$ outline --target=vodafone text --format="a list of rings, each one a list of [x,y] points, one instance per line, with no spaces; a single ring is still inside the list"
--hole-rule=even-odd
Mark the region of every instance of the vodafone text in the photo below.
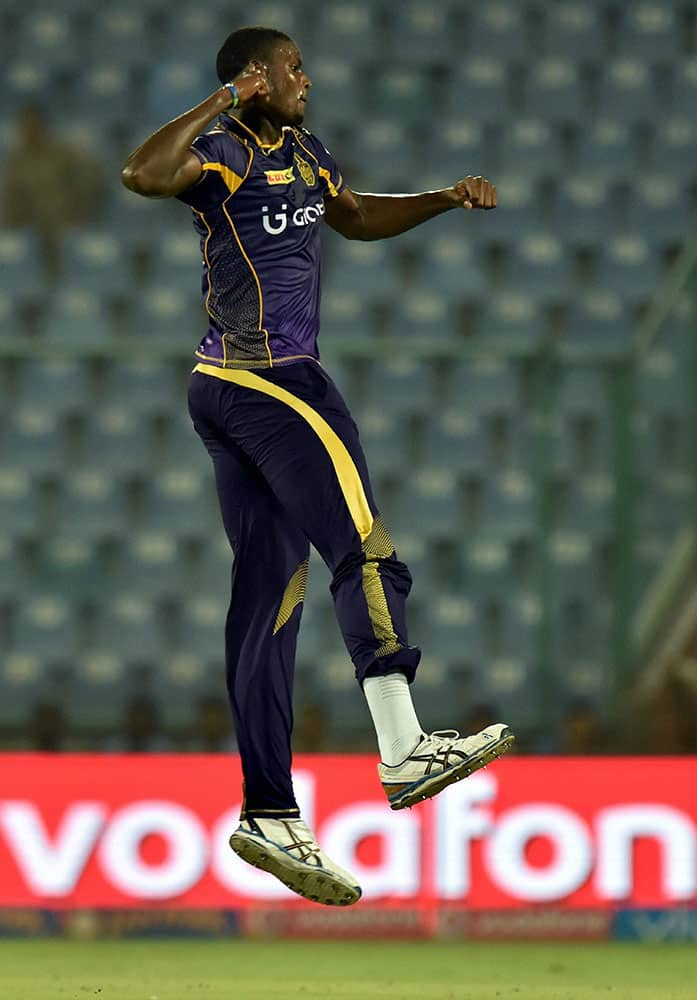
[[[557,801],[529,801],[496,811],[501,784],[495,772],[478,774],[448,790],[432,802],[432,811],[391,812],[384,802],[352,800],[317,816],[318,778],[313,769],[301,769],[294,777],[301,809],[331,857],[357,874],[368,900],[389,896],[415,900],[423,895],[425,878],[438,899],[467,901],[479,879],[510,900],[534,903],[563,901],[588,883],[598,904],[632,899],[636,875],[635,840],[649,838],[657,855],[656,894],[669,901],[686,901],[697,894],[697,826],[691,813],[664,802],[631,801],[597,807],[590,818]],[[212,880],[221,903],[289,899],[291,894],[272,877],[247,866],[228,849],[227,839],[237,823],[239,806],[224,810],[205,823],[194,807],[172,799],[136,798],[112,807],[98,796],[66,802],[48,824],[37,801],[17,797],[0,799],[0,872],[3,854],[17,871],[30,899],[71,902],[88,870],[103,883],[104,906],[115,892],[133,902],[176,898],[193,892],[202,879]],[[167,848],[157,861],[144,859],[142,845],[148,836],[156,836]],[[529,845],[542,838],[551,849],[544,864],[531,863]],[[375,837],[380,847],[375,864],[363,861],[359,845]],[[429,837],[424,836],[426,815],[431,815]]]

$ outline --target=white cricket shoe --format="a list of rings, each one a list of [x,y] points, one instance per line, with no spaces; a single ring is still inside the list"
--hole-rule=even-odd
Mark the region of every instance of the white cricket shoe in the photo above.
[[[508,751],[515,738],[513,733],[504,723],[495,723],[475,735],[461,738],[457,731],[443,731],[424,736],[406,760],[395,766],[378,764],[378,773],[391,807],[395,810],[411,806],[420,801],[430,798],[452,783],[468,776]]]
[[[327,905],[347,906],[356,903],[363,892],[352,875],[331,861],[321,849],[308,826],[300,819],[287,820],[246,818],[228,840],[232,850],[251,865],[271,873],[293,891],[310,900]]]

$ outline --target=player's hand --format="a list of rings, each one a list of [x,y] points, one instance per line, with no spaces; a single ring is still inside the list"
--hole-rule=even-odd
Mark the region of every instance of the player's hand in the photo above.
[[[248,102],[256,96],[267,96],[269,92],[269,87],[267,75],[267,66],[258,62],[250,62],[233,81],[238,93],[240,104]]]
[[[496,207],[497,201],[496,187],[484,177],[478,176],[467,176],[453,186],[452,191],[457,204],[467,210],[476,209],[492,209]]]

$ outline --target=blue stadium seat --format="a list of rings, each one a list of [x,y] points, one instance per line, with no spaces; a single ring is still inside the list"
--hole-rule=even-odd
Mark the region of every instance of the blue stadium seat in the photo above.
[[[509,593],[512,573],[509,547],[504,540],[493,535],[478,537],[465,545],[462,554],[462,561],[466,591],[469,596],[479,599],[505,599]]]
[[[341,339],[359,336],[371,336],[375,334],[376,322],[374,303],[356,295],[344,286],[333,286],[328,282],[323,289],[321,312],[321,329],[325,337],[335,337]]]
[[[694,169],[694,150],[697,143],[697,124],[687,117],[685,108],[681,107],[673,117],[662,117],[656,124],[653,139],[651,161],[652,170],[658,173],[672,174],[675,179],[680,181],[691,180]]]
[[[566,483],[559,502],[556,525],[556,530],[584,532],[595,537],[606,536],[612,525],[614,493],[614,482],[606,472],[594,475],[575,476]]]
[[[103,468],[95,467],[72,470],[70,475],[61,479],[57,515],[58,530],[67,534],[79,533],[89,538],[116,538],[127,530],[125,485]]]
[[[25,329],[25,316],[24,301],[13,293],[0,290],[0,338],[7,338],[21,335]]]
[[[544,6],[544,51],[551,56],[564,56],[574,58],[598,58],[605,50],[607,46],[606,38],[601,26],[600,12],[596,3],[590,2],[567,2],[564,1]]]
[[[134,83],[128,64],[119,61],[111,62],[99,60],[92,65],[82,66],[79,78],[79,84],[75,87],[70,103],[71,116],[78,116],[89,121],[89,126],[98,132],[100,124],[127,121],[129,107],[133,107],[134,93]],[[140,93],[137,97],[142,100]]]
[[[207,484],[213,484],[213,466],[210,456],[194,428],[184,398],[176,404],[176,409],[169,414],[166,429],[166,443],[163,451],[158,454],[157,462],[151,465],[151,470],[156,467],[175,466],[184,461]]]
[[[429,185],[447,186],[469,174],[495,177],[493,157],[493,141],[490,128],[486,120],[470,119],[468,115],[467,119],[450,121],[432,132],[426,151],[426,174]]]
[[[517,3],[491,2],[485,5],[474,7],[467,11],[466,22],[466,35],[469,45],[470,51],[479,55],[490,55],[494,57],[510,59],[523,57],[527,47],[526,10],[524,5]]]
[[[398,290],[398,275],[395,258],[387,241],[364,242],[343,240],[333,241],[327,263],[327,282],[337,288],[343,286],[350,289],[357,297],[366,296],[374,301],[381,299],[390,300]]]
[[[385,118],[373,118],[355,129],[346,147],[349,152],[349,162],[343,165],[352,186],[359,191],[379,191],[398,193],[411,189],[410,181],[412,174],[410,133],[406,125],[392,115]]]
[[[602,67],[598,76],[596,97],[599,109],[603,115],[621,120],[626,123],[655,120],[662,110],[655,92],[649,71],[644,61],[637,58],[618,58]]]
[[[615,119],[602,117],[595,118],[578,129],[574,167],[580,172],[614,180],[633,176],[632,165],[635,161],[637,152],[631,130],[619,114]]]
[[[511,468],[490,476],[485,483],[483,500],[480,511],[479,530],[505,539],[522,538],[533,536],[537,522],[539,502],[535,485],[530,475],[523,469]]]
[[[181,55],[186,57],[186,62],[182,59],[158,63],[153,69],[149,77],[148,88],[146,96],[149,120],[163,124],[181,114],[201,101],[213,88],[212,82],[204,76],[202,64],[194,61],[195,57],[190,53],[188,37],[186,47],[182,47]],[[216,44],[212,43],[208,52],[209,62],[216,49]]]
[[[563,158],[560,139],[558,134],[551,124],[538,117],[513,119],[504,130],[501,145],[501,170],[505,173],[520,173],[533,176],[538,181],[543,177],[551,177],[561,171]],[[500,205],[505,205],[504,201],[499,201]]]
[[[376,7],[371,4],[347,0],[343,3],[325,3],[315,12],[317,37],[322,39],[322,52],[324,56],[334,56],[355,61],[368,59],[379,54],[379,37],[376,19]]]
[[[209,539],[198,548],[198,561],[190,579],[195,582],[196,592],[202,595],[213,593],[220,597],[227,597],[230,592],[233,555],[226,537],[223,531],[222,522],[210,533]]]
[[[3,229],[0,233],[0,291],[16,298],[25,299],[40,299],[42,294],[43,272],[41,246],[36,234],[28,231]]]
[[[184,388],[178,385],[172,363],[143,358],[139,360],[131,361],[113,360],[108,367],[102,398],[107,402],[126,405],[139,414],[167,414],[174,408],[179,408],[186,405],[186,396]]]
[[[571,177],[562,181],[554,208],[553,230],[567,245],[582,246],[594,245],[602,242],[617,228],[618,220],[617,201],[606,179],[592,175],[583,174]]]
[[[112,473],[131,475],[146,472],[150,466],[150,445],[149,436],[138,413],[130,405],[126,399],[119,403],[106,404],[100,407],[86,424],[82,448],[82,457],[86,463],[94,462],[97,457],[100,463]]]
[[[263,25],[273,25],[276,29],[284,32],[292,38],[301,38],[304,19],[304,13],[301,7],[276,0],[264,0],[254,7],[255,24]],[[223,11],[227,20],[231,19],[227,4],[223,4]],[[342,53],[340,44],[337,48],[338,55]],[[347,20],[351,21],[351,14],[347,13]],[[236,25],[232,24],[229,30],[234,30]]]
[[[456,71],[450,80],[447,108],[449,116],[462,117],[462,108],[472,108],[477,118],[488,119],[492,117],[496,120],[507,117],[507,110],[509,98],[509,87],[507,65],[497,53],[488,54],[476,49],[476,55],[458,62]]]
[[[131,336],[141,338],[165,338],[175,336],[190,336],[193,347],[205,332],[206,318],[202,300],[195,290],[195,278],[191,273],[189,285],[183,288],[170,278],[171,284],[151,287],[141,293],[137,299],[132,320]]]
[[[311,62],[308,69],[312,82],[312,88],[308,102],[305,125],[312,133],[317,133],[326,146],[329,142],[328,135],[338,126],[344,126],[347,121],[355,121],[362,111],[362,94],[360,88],[355,85],[353,61],[338,57],[329,57],[319,53]]]
[[[613,290],[592,289],[578,300],[570,308],[561,343],[576,350],[590,349],[595,352],[606,352],[610,354],[626,349],[632,334],[632,324],[629,312],[621,297]]]
[[[410,337],[427,339],[435,343],[455,336],[459,332],[454,297],[446,299],[442,292],[437,295],[425,286],[413,287],[395,302],[394,310],[390,317],[390,330],[395,337]]]
[[[0,602],[21,599],[26,591],[34,586],[35,582],[27,571],[25,563],[21,556],[19,542],[12,532],[11,527],[3,524],[0,530],[0,565],[3,569],[0,573]]]
[[[107,579],[98,549],[93,540],[82,535],[79,523],[69,535],[53,535],[42,539],[40,557],[42,589],[47,593],[60,596],[69,594],[71,599],[80,601],[94,597],[95,585],[99,585],[100,593],[107,591]]]
[[[70,14],[48,6],[44,9],[28,8],[19,21],[14,50],[19,59],[28,58],[42,66],[53,68],[74,65],[80,51],[79,37],[74,20]]]
[[[193,286],[196,275],[200,274],[203,266],[203,259],[199,242],[194,233],[177,230],[173,232],[165,231],[155,238],[151,246],[153,257],[153,268],[150,280],[155,286],[189,288]]]
[[[23,105],[40,102],[42,95],[55,83],[50,59],[42,60],[34,55],[17,58],[13,52],[14,58],[3,67],[0,91],[0,107],[13,114]],[[53,54],[59,63],[65,54],[57,51]]]
[[[62,256],[63,269],[62,280],[66,285],[80,287],[86,291],[92,291],[99,295],[124,295],[131,284],[130,261],[120,240],[107,231],[93,230],[66,233],[63,239]]]
[[[483,471],[486,464],[485,441],[478,416],[470,412],[468,401],[464,399],[461,405],[432,415],[427,424],[425,432],[424,453],[430,462],[450,469],[457,474]]]
[[[428,289],[442,293],[459,302],[479,302],[485,297],[487,285],[473,246],[460,235],[454,236],[444,233],[426,241],[419,265],[419,281]]]
[[[619,28],[618,35],[621,50],[634,58],[642,58],[648,61],[673,60],[679,53],[678,17],[672,3],[650,2],[641,2],[630,6],[622,10],[622,18]]]
[[[191,598],[183,602],[181,609],[181,632],[177,645],[179,651],[192,653],[209,662],[218,662],[224,658],[224,629],[229,603],[228,595],[207,595]]]
[[[626,206],[625,225],[630,232],[639,232],[646,235],[654,246],[658,244],[675,244],[685,242],[692,232],[692,221],[689,213],[686,209],[687,193],[671,174],[667,171],[661,174],[652,174],[639,177],[629,192],[628,202]]]
[[[63,595],[43,592],[30,595],[17,605],[16,609],[13,633],[13,646],[18,651],[29,651],[52,662],[70,661],[76,652],[77,640],[77,628],[75,608]]]
[[[34,481],[27,470],[13,464],[0,467],[0,524],[4,530],[15,536],[35,536],[41,529],[39,494]]]
[[[526,108],[529,114],[540,116],[547,120],[564,122],[581,120],[586,110],[586,103],[578,67],[574,59],[555,56],[546,58],[534,63],[526,88]]]
[[[153,530],[144,532],[130,533],[119,548],[117,569],[115,575],[116,586],[124,593],[132,592],[149,601],[175,597],[186,590],[186,570],[176,538],[171,533]]]
[[[88,344],[94,343],[95,339],[104,342],[112,335],[112,323],[104,298],[91,289],[72,285],[54,294],[49,301],[42,325],[42,332],[45,338],[63,342],[82,342]]]
[[[81,651],[74,661],[74,669],[68,697],[66,701],[66,717],[69,725],[92,732],[97,728],[112,729],[122,724],[124,708],[129,695],[129,682],[127,665],[118,645]]]
[[[61,419],[46,401],[41,401],[38,405],[23,401],[9,413],[5,420],[0,449],[0,462],[5,463],[14,462],[31,473],[48,475],[61,470],[66,454],[66,439]]]
[[[463,519],[458,484],[453,470],[449,467],[437,467],[425,465],[419,468],[404,486],[400,499],[400,504],[391,521],[394,525],[395,530],[406,529],[409,525],[418,524],[424,535],[429,538],[449,538],[460,529]]]
[[[501,291],[488,301],[487,305],[482,309],[478,324],[478,339],[483,344],[490,343],[508,351],[528,351],[538,347],[545,333],[545,327],[538,304],[532,296],[520,292],[510,291]],[[557,296],[556,289],[553,289],[555,300]]]
[[[207,481],[203,481],[198,471],[187,465],[166,468],[150,478],[148,482],[148,492],[143,513],[142,528],[149,530],[159,530],[170,532],[178,538],[192,538],[197,539],[205,536],[209,513],[212,514],[213,496]]]
[[[399,108],[399,118],[413,127],[426,126],[431,120],[430,112],[432,87],[430,78],[427,70],[410,62],[404,63],[400,62],[382,69],[371,83],[369,94],[362,110],[362,114],[368,113],[387,120],[395,115],[395,109]]]
[[[556,597],[557,601],[566,596],[581,593],[592,594],[596,592],[600,583],[594,564],[593,537],[577,530],[555,531],[547,540],[546,553],[549,559],[548,570],[548,582],[550,590]]]
[[[520,234],[539,226],[540,212],[535,179],[527,174],[512,172],[495,176],[498,206],[502,211],[471,213],[473,217],[467,220],[469,229],[471,224],[477,224],[477,234],[482,241],[508,242],[518,238]],[[515,169],[511,163],[511,171]]]
[[[426,64],[430,65],[450,63],[453,52],[454,39],[451,21],[447,5],[427,5],[417,2],[409,2],[397,8],[388,5],[387,9],[391,16],[388,35],[392,59],[403,60],[411,65]]]
[[[562,303],[569,297],[573,287],[572,264],[560,240],[554,233],[537,230],[524,234],[512,249],[508,259],[505,282],[506,288],[528,296],[538,302],[547,304]]]
[[[173,57],[186,55],[189,60],[209,68],[209,78],[213,76],[213,60],[225,37],[234,28],[228,27],[230,14],[228,6],[219,0],[204,6],[189,0],[171,11],[165,21],[165,37],[163,45],[164,52]],[[208,90],[201,91],[203,96],[213,88],[209,85]],[[198,103],[203,97],[199,96],[193,103]],[[184,105],[179,112],[188,106]]]
[[[695,99],[697,95],[697,57],[675,63],[673,71],[673,79],[670,109],[673,115],[688,118],[691,123],[697,122],[697,111],[695,111]]]
[[[96,51],[104,51],[109,53],[109,58],[120,65],[137,65],[146,62],[147,49],[142,43],[149,38],[148,12],[143,8],[134,4],[127,6],[121,5],[100,10],[100,16],[92,22],[92,44]]]
[[[428,602],[426,622],[422,631],[423,637],[419,636],[419,643],[426,650],[432,651],[451,663],[479,663],[482,654],[480,630],[477,609],[470,597],[457,593],[441,591]]]
[[[165,730],[182,730],[190,732],[195,723],[196,703],[199,698],[214,691],[220,693],[224,698],[224,669],[215,670],[209,660],[193,651],[174,653],[155,664],[152,681],[152,689],[161,712],[160,721]]]
[[[433,370],[427,361],[417,361],[407,358],[395,358],[377,364],[372,362],[361,380],[361,399],[367,400],[369,405],[373,406],[377,403],[390,413],[401,417],[413,414],[427,413],[436,402]]]
[[[461,407],[467,412],[480,413],[517,412],[520,404],[517,372],[514,362],[495,357],[491,357],[457,365],[451,375],[451,381],[448,393],[448,402],[451,408],[456,409]]]
[[[45,693],[48,687],[47,666],[42,657],[30,648],[26,650],[8,651],[0,660],[0,725],[27,728],[33,706]]]
[[[21,366],[17,374],[17,399],[29,401],[33,398],[39,399],[58,416],[70,413],[79,413],[92,402],[89,372],[85,364],[81,362],[58,359],[41,360],[37,359],[30,364]]]
[[[377,476],[387,473],[402,475],[409,465],[409,454],[407,430],[403,420],[399,415],[391,413],[385,405],[377,406],[375,400],[368,408],[358,410],[355,416],[371,474]]]
[[[115,594],[100,602],[94,626],[94,644],[96,649],[113,651],[128,663],[152,663],[164,654],[165,639],[153,604],[146,597],[130,588],[123,592]]]
[[[598,261],[598,274],[602,281],[628,302],[644,301],[649,299],[660,281],[662,268],[655,246],[650,245],[643,232],[633,233],[616,233],[604,246]]]

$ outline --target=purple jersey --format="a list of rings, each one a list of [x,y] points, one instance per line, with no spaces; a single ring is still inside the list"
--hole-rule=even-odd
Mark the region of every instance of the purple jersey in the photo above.
[[[203,260],[202,287],[209,327],[195,354],[202,360],[228,368],[262,368],[305,357],[318,358],[317,338],[319,330],[320,288],[320,231],[325,199],[336,197],[345,185],[335,162],[319,140],[301,127],[285,127],[277,143],[265,146],[244,124],[229,115],[221,115],[215,129],[196,138],[192,148],[203,163],[201,180],[177,196],[192,207],[195,227],[200,235]]]

